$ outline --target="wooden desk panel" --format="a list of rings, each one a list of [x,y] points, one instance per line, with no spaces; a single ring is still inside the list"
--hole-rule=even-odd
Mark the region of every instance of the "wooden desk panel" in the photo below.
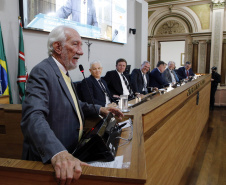
[[[20,127],[21,113],[21,105],[0,105],[0,113],[4,114],[4,124],[6,127],[6,135],[0,135],[0,156],[8,158],[0,158],[0,184],[12,184],[23,185],[38,184],[42,183],[43,185],[48,184],[56,184],[54,175],[54,171],[51,164],[44,165],[40,162],[17,160],[16,159],[21,157],[22,149],[22,139],[17,134],[22,135]],[[119,147],[117,155],[124,155],[124,162],[130,162],[129,168],[121,169],[102,168],[92,167],[88,167],[86,166],[82,167],[83,173],[80,179],[76,184],[82,185],[85,184],[89,184],[98,185],[102,183],[111,185],[126,184],[145,184],[146,179],[145,166],[145,159],[143,141],[143,129],[139,126],[142,125],[141,120],[138,120],[138,117],[134,118],[131,116],[126,116],[125,119],[129,118],[133,119],[135,124],[133,126],[135,131],[133,133],[133,140],[127,144],[121,147]],[[129,131],[128,129],[127,134],[124,131],[121,136],[126,138]],[[7,138],[10,138],[10,141],[8,142]],[[123,141],[120,141],[121,144]]]
[[[10,158],[17,159],[21,159],[22,151],[23,136],[21,130],[20,126],[21,118],[21,105],[9,104],[2,105],[4,104],[0,105],[0,125],[1,129],[0,136],[0,157]]]
[[[9,104],[9,95],[5,95],[3,96],[4,95],[0,96],[0,104]]]
[[[145,103],[140,109],[143,114],[144,135],[145,145],[145,150],[147,170],[147,185],[178,185],[188,165],[208,118],[209,114],[210,81],[210,76],[205,76],[181,88],[176,89],[162,96],[157,97],[150,101]],[[199,104],[196,105],[198,92],[199,94]],[[192,89],[193,93],[189,95],[188,90]],[[200,83],[203,85],[198,86],[197,90],[195,85]],[[151,103],[154,107],[150,106],[146,105]],[[174,93],[178,93],[175,97]]]

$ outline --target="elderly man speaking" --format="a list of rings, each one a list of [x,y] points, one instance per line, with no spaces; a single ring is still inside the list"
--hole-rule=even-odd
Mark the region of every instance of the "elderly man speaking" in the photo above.
[[[70,154],[76,147],[82,135],[84,121],[84,117],[89,116],[97,116],[93,106],[78,100],[76,92],[71,82],[68,71],[75,69],[81,55],[83,55],[82,44],[81,38],[77,31],[72,28],[64,26],[57,26],[49,35],[48,42],[49,58],[45,59],[33,68],[28,79],[26,91],[26,96],[22,106],[22,117],[21,126],[24,137],[23,151],[22,158],[26,160],[42,161],[44,163],[51,162],[55,170],[57,180],[59,184],[70,184],[72,180],[77,180],[80,176],[82,172],[81,165],[88,165]],[[95,106],[101,115],[107,115],[110,111],[122,118],[123,114],[118,109],[111,107],[112,108],[107,108],[97,105]]]

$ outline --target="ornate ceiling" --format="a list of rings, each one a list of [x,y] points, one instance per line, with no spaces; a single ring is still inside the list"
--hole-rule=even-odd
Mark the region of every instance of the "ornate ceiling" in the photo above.
[[[144,1],[148,2],[149,5],[163,4],[167,4],[165,3],[169,4],[173,4],[188,3],[193,2],[204,1],[202,0],[146,0]],[[211,3],[211,0],[210,1]]]

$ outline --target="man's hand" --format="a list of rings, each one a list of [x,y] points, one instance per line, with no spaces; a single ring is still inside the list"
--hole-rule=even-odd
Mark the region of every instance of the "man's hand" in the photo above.
[[[113,95],[114,98],[119,98],[121,97],[117,95]]]
[[[57,182],[58,184],[63,185],[68,185],[75,180],[78,180],[82,173],[82,168],[80,167],[84,165],[86,166],[90,166],[86,163],[82,162],[78,159],[76,158],[66,151],[63,151],[59,153],[51,159],[51,162],[54,168],[56,176]]]
[[[117,107],[117,104],[113,102],[113,103],[108,104],[107,107]]]
[[[100,114],[103,116],[107,116],[108,113],[111,112],[115,115],[121,120],[124,115],[123,114],[118,108],[112,107],[101,107],[100,110]]]

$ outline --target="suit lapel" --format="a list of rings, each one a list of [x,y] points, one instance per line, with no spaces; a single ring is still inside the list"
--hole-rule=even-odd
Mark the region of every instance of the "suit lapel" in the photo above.
[[[120,86],[117,87],[121,89],[120,90],[123,94],[123,91],[121,79],[117,71],[115,69],[115,73],[114,77],[115,75],[115,80],[113,81],[118,82],[120,83]],[[115,83],[117,84],[119,83]]]
[[[172,82],[172,78],[169,68],[167,68],[169,77],[171,82]]]
[[[142,84],[144,84],[144,80],[143,75],[140,69],[138,69],[139,73],[139,75],[140,75],[142,80]]]
[[[104,95],[104,92],[103,92],[101,87],[96,79],[95,79],[91,74],[89,78],[92,80],[92,81],[94,85],[94,87],[95,85],[97,89],[101,89],[100,90]]]
[[[57,77],[58,77],[59,83],[61,85],[62,89],[63,90],[65,94],[72,106],[76,114],[77,114],[76,108],[75,107],[74,102],[70,93],[66,84],[59,68],[55,62],[52,58],[53,57],[49,57],[48,59],[50,63],[50,64],[55,72]],[[81,116],[82,114],[82,120],[83,118],[84,117],[80,107],[79,101],[77,95],[77,93],[75,93],[78,103],[78,105],[80,110]],[[74,88],[73,87],[74,87],[72,84],[72,88],[73,88],[75,92],[76,92]]]
[[[187,76],[185,66],[183,72],[186,79]]]
[[[149,77],[148,73],[146,73],[147,85],[148,88],[149,86]]]

